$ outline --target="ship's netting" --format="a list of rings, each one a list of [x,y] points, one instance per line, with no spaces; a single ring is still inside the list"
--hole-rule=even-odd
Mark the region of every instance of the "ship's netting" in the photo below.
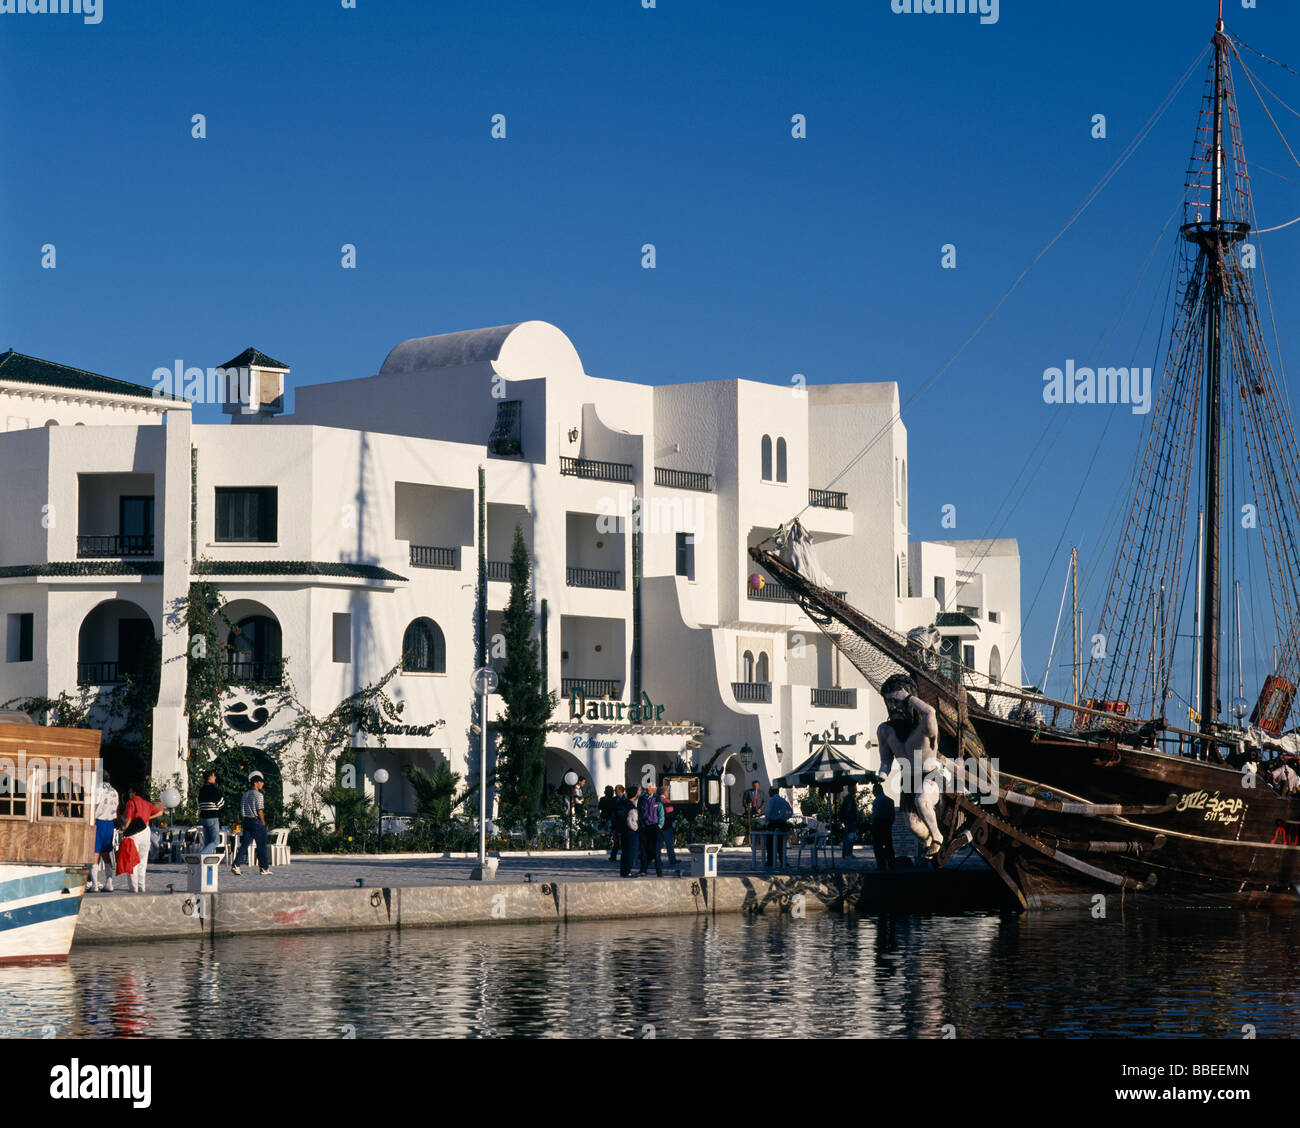
[[[906,673],[916,680],[922,696],[937,709],[941,726],[950,736],[960,736],[963,756],[984,756],[984,749],[967,720],[972,709],[985,711],[1002,719],[1042,729],[1137,737],[1145,724],[1138,718],[1102,714],[1098,711],[1049,699],[999,682],[940,653],[926,642],[923,631],[905,635],[871,618],[828,589],[813,582],[776,553],[757,547],[750,549],[751,557],[785,588],[794,601],[879,693],[885,680],[896,673]]]
[[[973,757],[985,756],[984,748],[966,718],[970,704],[982,704],[961,691],[957,681],[944,679],[939,656],[916,642],[859,611],[831,591],[808,580],[775,553],[757,547],[750,549],[751,557],[788,591],[792,599],[862,674],[878,693],[889,676],[905,672],[917,682],[920,695],[937,709],[942,730],[961,741],[959,755]],[[957,667],[975,679],[980,676]]]

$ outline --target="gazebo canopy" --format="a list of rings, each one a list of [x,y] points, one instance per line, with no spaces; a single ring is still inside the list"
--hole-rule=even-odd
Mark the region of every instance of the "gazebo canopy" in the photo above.
[[[799,787],[837,787],[853,783],[864,783],[879,778],[877,774],[867,770],[829,743],[824,743],[819,750],[791,772],[775,780],[775,786],[784,788]]]

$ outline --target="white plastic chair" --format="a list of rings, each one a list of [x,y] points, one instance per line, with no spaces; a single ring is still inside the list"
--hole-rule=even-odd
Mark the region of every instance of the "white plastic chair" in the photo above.
[[[290,849],[288,843],[289,828],[280,828],[271,831],[268,843],[269,859],[272,867],[279,865],[290,866]]]

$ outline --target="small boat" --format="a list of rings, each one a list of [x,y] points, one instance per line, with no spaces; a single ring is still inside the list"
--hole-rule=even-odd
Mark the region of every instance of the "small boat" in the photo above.
[[[66,961],[94,855],[94,804],[99,782],[101,733],[96,730],[38,726],[24,713],[0,712],[0,965]]]

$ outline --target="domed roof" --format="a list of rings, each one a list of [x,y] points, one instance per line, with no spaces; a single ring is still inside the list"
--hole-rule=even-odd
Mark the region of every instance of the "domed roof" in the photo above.
[[[380,369],[379,376],[397,375],[484,363],[496,367],[509,341],[514,364],[523,370],[511,374],[522,379],[533,374],[524,370],[536,367],[536,375],[556,365],[581,372],[581,363],[572,344],[562,331],[547,322],[535,320],[524,322],[410,339],[399,344],[391,350]]]

